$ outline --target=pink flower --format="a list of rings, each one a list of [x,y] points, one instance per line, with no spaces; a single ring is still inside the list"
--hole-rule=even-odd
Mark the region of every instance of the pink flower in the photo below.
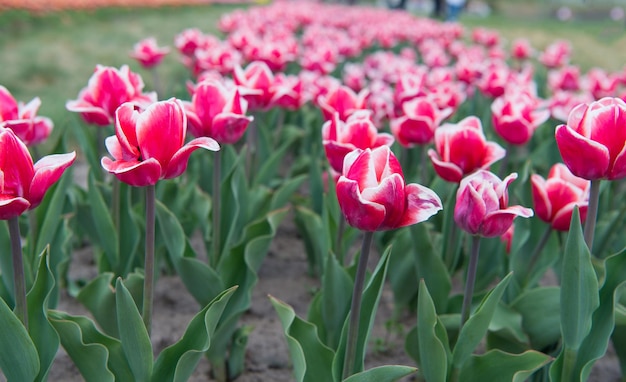
[[[568,65],[560,68],[549,71],[548,76],[548,85],[552,92],[560,90],[571,91],[576,91],[581,88],[580,83],[580,69],[576,66]]]
[[[477,170],[487,170],[491,165],[505,156],[506,152],[501,146],[494,142],[488,142],[484,136],[480,120],[474,116],[470,116],[455,124],[445,124],[435,130],[435,150],[429,149],[428,154],[437,174],[446,181],[459,183],[463,177]]]
[[[432,190],[417,184],[406,184],[403,175],[399,162],[387,146],[381,146],[375,149],[357,150],[350,153],[344,159],[343,174],[339,179],[336,186],[339,205],[348,223],[352,226],[365,231],[378,231],[398,228],[418,223],[424,221],[443,208],[439,198]]]
[[[47,155],[34,164],[31,156],[26,146],[15,134],[12,130],[0,127],[0,220],[7,220],[19,216],[28,209],[32,209],[40,204],[47,190],[62,176],[64,172],[74,161],[76,157],[75,152],[65,154]]]
[[[233,75],[234,80],[237,85],[247,88],[244,97],[249,103],[250,110],[261,110],[269,108],[271,106],[271,101],[273,96],[271,91],[274,83],[274,75],[268,66],[264,62],[258,61],[253,61],[244,70],[240,66],[236,66]]]
[[[200,83],[196,86],[191,102],[184,103],[186,113],[188,118],[190,133],[196,137],[210,137],[222,144],[232,144],[237,142],[242,136],[252,118],[244,115],[247,108],[247,102],[240,96],[239,91],[235,88],[229,90],[223,85],[216,81],[207,80]]]
[[[102,126],[113,124],[116,110],[124,102],[131,102],[143,107],[157,101],[156,93],[141,93],[144,86],[143,81],[139,75],[130,71],[127,65],[122,66],[119,70],[115,68],[97,65],[94,73],[89,80],[88,85],[79,92],[78,99],[66,102],[66,107],[69,111],[78,112],[87,123]]]
[[[47,139],[53,128],[53,121],[46,117],[37,116],[37,112],[41,104],[40,98],[36,97],[27,104],[18,103],[11,94],[5,87],[0,85],[0,126],[9,128],[27,145],[35,145]]]
[[[513,43],[511,50],[511,55],[514,59],[522,61],[530,58],[533,54],[533,50],[528,40],[526,39],[516,39]]]
[[[451,108],[440,110],[433,101],[424,97],[413,99],[403,104],[403,116],[391,120],[390,128],[392,133],[401,145],[407,147],[412,147],[415,145],[421,145],[429,143],[433,140],[435,130],[441,123],[446,118],[451,114],[452,110]]]
[[[457,193],[454,214],[454,220],[459,227],[470,234],[486,237],[497,237],[502,235],[511,227],[514,219],[518,216],[527,218],[533,216],[533,210],[520,206],[508,206],[508,185],[518,177],[516,173],[511,174],[502,180],[489,171],[480,170],[462,179]]]
[[[143,111],[138,111],[133,103],[125,103],[116,111],[115,126],[116,135],[107,138],[105,142],[107,149],[113,158],[103,157],[101,163],[105,170],[115,175],[119,180],[132,186],[142,186],[155,185],[158,180],[174,178],[180,175],[185,171],[190,154],[197,149],[201,148],[213,151],[219,150],[219,145],[214,139],[206,137],[197,138],[184,145],[187,126],[187,119],[180,101],[172,99],[155,103]]]
[[[290,110],[297,110],[308,101],[307,97],[303,90],[303,83],[301,79],[294,75],[286,75],[282,73],[278,73],[275,77],[275,80],[271,90],[272,96],[271,104]]]
[[[196,49],[204,45],[206,37],[199,29],[195,28],[190,28],[184,30],[174,37],[174,44],[181,54],[188,56],[193,55]]]
[[[584,179],[574,176],[563,163],[557,163],[550,170],[547,180],[536,174],[531,175],[532,195],[534,208],[539,218],[552,226],[555,230],[568,231],[570,227],[571,217],[575,206],[579,207],[581,221],[585,220],[588,204],[589,188],[590,182]]]
[[[369,92],[365,89],[357,94],[353,90],[346,86],[340,85],[331,90],[327,94],[320,96],[317,100],[318,104],[321,109],[324,116],[325,120],[329,120],[333,117],[335,113],[339,113],[339,117],[342,121],[346,121],[348,117],[356,111],[361,110],[366,108],[366,103]]]
[[[344,158],[347,154],[357,149],[375,148],[383,145],[392,146],[394,139],[392,135],[385,133],[378,133],[377,129],[370,118],[371,112],[364,110],[356,112],[348,118],[346,122],[341,121],[337,112],[334,118],[324,124],[322,128],[322,138],[326,156],[333,170],[338,173],[342,173]]]
[[[136,59],[144,68],[151,68],[159,64],[162,60],[170,51],[170,49],[166,47],[158,47],[155,37],[150,37],[140,41],[134,45],[133,51],[130,53],[130,57]]]
[[[571,53],[571,46],[569,42],[564,40],[559,40],[549,45],[540,55],[539,60],[542,64],[548,68],[556,68],[567,64],[569,61]]]
[[[499,136],[510,144],[519,145],[525,144],[531,139],[534,132],[537,128],[549,118],[551,112],[546,108],[540,108],[539,102],[532,96],[524,92],[514,92],[512,93],[506,93],[502,96],[497,98],[491,105],[493,126],[495,131]]]
[[[558,147],[564,162],[574,175],[589,180],[605,179],[614,180],[626,177],[626,102],[618,98],[604,98],[588,105],[584,104],[579,105],[570,112],[566,125],[559,125],[556,129],[555,135]]]

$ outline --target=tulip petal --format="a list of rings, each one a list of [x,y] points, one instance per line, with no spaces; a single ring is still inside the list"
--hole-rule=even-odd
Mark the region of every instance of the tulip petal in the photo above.
[[[510,228],[513,223],[513,220],[518,216],[525,217],[525,218],[533,216],[533,211],[531,209],[520,206],[511,206],[503,210],[499,210],[486,215],[482,225],[482,230],[481,235],[485,237],[497,237],[502,235]]]
[[[150,106],[138,116],[136,131],[138,141],[143,159],[154,158],[158,160],[163,169],[167,169],[172,156],[183,146],[187,124],[187,120],[182,106],[179,101],[173,99],[156,103]]]
[[[376,204],[384,206],[385,212],[385,216],[384,221],[378,229],[380,230],[387,229],[391,229],[395,228],[403,216],[406,208],[406,201],[404,189],[404,180],[401,175],[396,173],[383,178],[378,186],[369,188],[361,189],[361,200],[365,200]]]
[[[25,198],[19,197],[12,198],[5,195],[0,195],[0,220],[8,220],[15,217],[19,216],[23,213],[30,207],[30,203]]]
[[[601,179],[606,176],[609,169],[609,163],[610,159],[608,149],[599,143],[589,139],[575,131],[567,125],[559,125],[556,129],[555,136],[559,150],[564,162],[574,175],[590,180]]]
[[[240,114],[230,113],[223,113],[219,114],[214,118],[212,126],[212,135],[209,136],[223,144],[233,144],[239,141],[245,132],[252,119],[251,117],[247,117]]]
[[[166,168],[163,178],[168,179],[173,178],[181,175],[186,170],[188,159],[192,152],[200,148],[212,151],[217,151],[221,148],[214,139],[206,137],[200,137],[191,141],[176,152],[171,159],[167,168]]]
[[[377,231],[385,219],[385,208],[381,205],[362,199],[359,191],[359,187],[357,182],[342,176],[338,180],[336,187],[336,191],[339,204],[348,224],[356,228],[367,231]]]
[[[435,150],[429,148],[428,154],[431,160],[433,167],[438,175],[443,179],[447,181],[456,183],[460,182],[464,175],[462,169],[455,164],[451,162],[447,162],[440,160]]]
[[[584,204],[570,203],[559,210],[555,215],[552,222],[552,228],[556,230],[563,231],[569,231],[570,227],[572,214],[575,206],[578,206],[581,222],[582,224],[585,220],[587,215],[588,205]]]
[[[536,174],[531,175],[531,179],[532,197],[534,209],[538,217],[545,222],[550,223],[552,219],[552,206],[550,202],[546,188],[546,182],[544,178]]]
[[[393,228],[398,228],[422,222],[434,215],[443,208],[441,201],[437,194],[429,188],[416,184],[409,184],[405,186],[406,203],[404,215],[398,224]]]
[[[620,179],[626,177],[626,145],[622,150],[617,156],[609,173],[608,178],[610,180]]]
[[[62,176],[64,172],[76,159],[76,155],[75,151],[70,153],[49,155],[42,158],[34,165],[34,175],[30,187],[28,198],[31,205],[31,209],[40,204],[47,190]]]
[[[121,181],[132,186],[141,187],[151,185],[155,185],[161,177],[161,165],[155,158],[149,158],[143,161],[113,161],[107,157],[101,159],[101,166],[107,171],[113,174]]]
[[[471,184],[464,186],[462,181],[457,194],[456,203],[454,213],[454,219],[457,225],[470,234],[479,234],[481,229],[481,224],[487,212],[487,208],[481,196]]]

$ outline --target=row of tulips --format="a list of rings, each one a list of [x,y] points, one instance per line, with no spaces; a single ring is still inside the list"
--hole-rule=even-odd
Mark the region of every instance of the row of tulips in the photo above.
[[[96,135],[78,124],[72,130],[91,169],[86,190],[62,180],[44,199],[44,195],[75,159],[75,154],[47,155],[34,164],[27,147],[45,140],[53,124],[37,114],[38,99],[22,106],[2,87],[1,218],[10,222],[0,239],[13,249],[12,262],[2,260],[2,334],[12,340],[0,349],[0,367],[10,380],[45,380],[60,344],[65,348],[87,380],[186,380],[203,354],[211,361],[213,377],[224,382],[242,373],[247,330],[237,322],[249,306],[258,270],[290,205],[305,244],[311,271],[319,273],[321,285],[304,320],[279,298],[270,298],[284,327],[297,380],[395,380],[416,372],[412,366],[389,365],[364,371],[367,344],[382,289],[389,282],[398,308],[417,312],[416,326],[408,334],[405,346],[425,381],[517,380],[521,378],[558,381],[585,379],[612,339],[618,354],[624,353],[625,318],[621,299],[625,261],[622,239],[615,234],[624,226],[619,182],[624,176],[626,104],[619,96],[626,84],[626,74],[592,70],[582,80],[568,70],[569,44],[557,41],[537,57],[525,40],[516,41],[507,53],[497,32],[478,28],[465,40],[463,26],[413,18],[407,13],[312,3],[281,3],[227,14],[219,21],[224,39],[191,28],[175,36],[174,44],[192,79],[187,83],[188,96],[146,91],[140,74],[99,64],[87,85],[66,107],[98,130]],[[202,308],[181,339],[155,357],[150,341],[153,287],[161,271],[176,272]],[[86,241],[92,245],[100,276],[80,287],[66,276],[72,244]],[[169,50],[148,39],[136,44],[131,56],[154,73],[152,85],[157,88],[158,63]],[[63,284],[90,310],[93,320],[53,310]],[[190,246],[189,239],[199,232],[205,244],[206,260]],[[366,268],[371,247],[381,250],[378,266],[369,275]],[[538,283],[549,268],[557,273],[557,287],[544,287]],[[348,252],[361,231],[362,249],[351,257]],[[462,278],[465,291],[453,295],[452,282]],[[484,337],[488,348],[484,355],[473,354]],[[99,132],[112,129],[115,134],[103,140]],[[190,154],[198,149],[212,151],[211,155]]]

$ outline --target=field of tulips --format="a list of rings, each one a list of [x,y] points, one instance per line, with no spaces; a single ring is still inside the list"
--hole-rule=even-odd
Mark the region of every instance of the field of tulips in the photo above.
[[[623,179],[626,175],[626,70],[584,69],[572,62],[572,42],[561,38],[538,48],[522,37],[508,42],[495,30],[442,22],[401,11],[301,1],[235,9],[220,16],[216,34],[189,27],[172,36],[172,45],[150,36],[129,43],[128,65],[114,66],[99,61],[79,92],[65,103],[64,113],[76,118],[61,126],[39,113],[42,99],[15,99],[16,90],[0,84],[0,220],[0,308],[0,370],[7,381],[381,381],[625,381],[626,354],[626,227]],[[160,68],[167,57],[176,56],[186,77],[175,88]]]

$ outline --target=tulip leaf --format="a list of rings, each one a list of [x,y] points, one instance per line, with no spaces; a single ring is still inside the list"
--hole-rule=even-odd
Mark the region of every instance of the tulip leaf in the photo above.
[[[119,235],[119,248],[120,262],[119,269],[121,273],[119,276],[126,277],[131,272],[139,252],[138,249],[142,236],[140,227],[143,221],[143,217],[139,218],[133,208],[132,199],[133,187],[120,182],[120,217],[118,233]]]
[[[0,256],[0,273],[2,277],[2,288],[5,293],[0,294],[0,298],[6,301],[10,306],[14,306],[14,286],[13,269],[12,264],[13,264],[11,256],[5,255]],[[10,250],[11,246],[7,221],[0,224],[0,248],[8,254]]]
[[[426,223],[412,225],[410,229],[413,246],[413,255],[417,269],[417,275],[418,279],[423,279],[431,294],[437,311],[441,312],[445,312],[447,308],[448,298],[452,285],[449,273],[442,259],[435,252],[431,241],[432,233],[429,229],[430,225]]]
[[[591,329],[593,313],[599,305],[598,288],[598,281],[591,260],[590,252],[584,241],[578,208],[575,208],[572,216],[570,228],[564,251],[562,269],[561,292],[561,328],[564,347],[573,350],[577,350]]]
[[[40,365],[36,347],[21,321],[15,315],[2,299],[0,299],[0,367],[8,381],[33,381],[39,375]]]
[[[186,244],[186,237],[183,229],[175,215],[162,203],[157,200],[156,203],[156,215],[159,228],[170,258],[182,258],[184,253]]]
[[[292,307],[285,303],[271,296],[270,300],[280,318],[287,342],[290,354],[296,382],[305,382],[333,381],[332,368],[334,354],[332,350],[324,345],[318,336],[316,326],[308,322],[297,317]]]
[[[416,372],[417,368],[398,365],[386,365],[384,366],[376,367],[353,375],[344,380],[343,382],[392,382],[397,381]]]
[[[502,296],[512,277],[512,273],[510,273],[492,290],[485,296],[476,310],[462,327],[452,355],[452,363],[455,368],[461,368],[465,362],[469,359],[473,351],[485,335],[495,312],[497,306],[500,301]]]
[[[128,381],[135,379],[128,363],[120,341],[99,332],[92,321],[85,317],[79,316],[72,316],[60,311],[50,311],[49,315],[51,323],[59,334],[62,345],[86,381]]]
[[[54,279],[49,267],[49,257],[47,248],[40,257],[40,262],[36,276],[36,280],[32,288],[27,295],[27,303],[29,315],[29,333],[37,349],[40,365],[39,373],[36,379],[38,381],[47,381],[47,375],[56,355],[60,343],[58,335],[48,320],[47,307],[48,301],[55,284]]]
[[[519,353],[529,348],[529,340],[522,326],[522,315],[510,307],[503,304],[498,304],[495,311],[492,319],[489,325],[487,339],[487,347],[491,349],[495,348],[512,353]],[[511,282],[515,281],[514,277]]]
[[[306,179],[306,175],[300,175],[302,176],[295,177],[287,181],[280,186],[273,194],[271,198],[270,207],[269,205],[270,210],[275,210],[284,207],[295,192],[302,184]]]
[[[270,185],[277,172],[280,165],[285,163],[284,158],[287,151],[293,144],[293,139],[285,142],[277,149],[273,151],[269,157],[263,161],[263,163],[256,173],[257,175],[254,177],[253,186],[264,185]]]
[[[460,380],[464,382],[481,382],[485,381],[498,382],[521,382],[525,381],[537,370],[551,361],[551,357],[545,354],[536,351],[530,350],[520,354],[513,354],[504,352],[498,349],[493,349],[482,355],[473,355],[463,366],[460,372]]]
[[[133,298],[128,290],[124,285],[120,277],[116,282],[116,298],[117,320],[121,343],[125,354],[136,381],[147,381],[151,378],[153,363],[153,357],[152,346],[148,332],[143,322],[141,315]]]
[[[295,214],[295,223],[302,238],[308,261],[309,271],[313,275],[317,269],[322,275],[323,263],[325,258],[330,251],[330,238],[329,238],[321,217],[309,208],[302,206],[296,206],[294,210]]]
[[[187,381],[192,373],[203,354],[208,350],[211,345],[211,339],[222,314],[237,286],[225,291],[219,295],[197,314],[193,318],[179,341],[163,350],[155,362],[152,381]]]
[[[420,280],[418,306],[417,340],[420,369],[425,379],[430,382],[445,382],[449,371],[450,355],[450,351],[448,345],[448,339],[445,330],[442,330],[442,325],[437,316],[434,303],[424,280]]]
[[[111,209],[107,205],[104,199],[95,183],[95,179],[91,171],[88,180],[88,200],[95,229],[95,233],[97,234],[98,244],[102,249],[109,265],[111,269],[117,271],[119,267],[119,240],[117,228],[114,225],[111,215]],[[113,182],[120,182],[114,178]]]
[[[65,173],[56,184],[46,194],[42,203],[37,210],[38,217],[38,221],[41,222],[34,252],[31,253],[38,255],[43,252],[46,246],[52,243],[57,231],[65,205],[67,190],[72,181],[72,177]],[[46,216],[40,216],[43,212]]]
[[[557,343],[560,339],[560,288],[556,287],[538,287],[524,292],[515,299],[511,304],[511,308],[520,313],[522,317],[522,326],[524,331],[528,336],[532,347],[536,349],[543,349]]]
[[[225,254],[233,241],[237,240],[237,236],[241,231],[241,225],[245,223],[247,217],[243,216],[242,200],[246,198],[246,192],[245,178],[242,172],[241,163],[241,159],[238,159],[232,170],[222,181],[220,195],[221,193],[220,208],[220,259],[227,257]],[[212,202],[217,204],[217,201]]]
[[[386,231],[383,243],[388,243],[393,242],[392,252],[390,256],[388,276],[389,282],[393,291],[394,303],[399,307],[406,307],[416,300],[418,293],[419,284],[414,281],[417,279],[417,251],[413,246],[417,244],[417,241],[414,242],[409,228],[402,228],[388,236]]]

